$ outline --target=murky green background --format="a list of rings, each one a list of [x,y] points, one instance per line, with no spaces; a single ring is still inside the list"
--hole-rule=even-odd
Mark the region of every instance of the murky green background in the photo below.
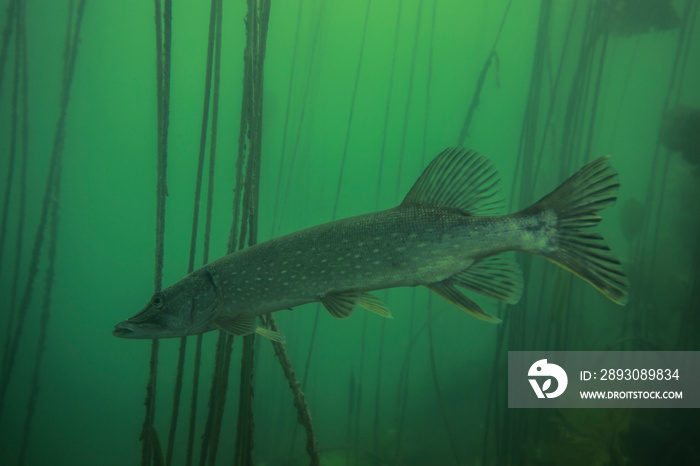
[[[635,413],[537,413],[543,436],[530,433],[523,443],[505,435],[505,359],[496,360],[497,349],[699,349],[698,341],[680,338],[685,316],[698,308],[698,168],[679,154],[656,148],[674,67],[679,28],[608,38],[598,94],[592,85],[582,134],[595,116],[589,152],[573,159],[560,150],[569,94],[576,72],[589,2],[554,1],[537,136],[541,142],[547,111],[553,110],[536,182],[521,179],[517,158],[531,78],[541,2],[513,1],[465,145],[490,156],[501,174],[504,198],[526,191],[531,200],[546,194],[586,161],[610,153],[622,184],[617,205],[603,212],[602,233],[631,276],[630,305],[619,308],[579,279],[570,281],[542,259],[533,258],[522,305],[501,307],[505,313],[520,313],[509,333],[523,335],[519,345],[498,346],[499,326],[475,320],[422,288],[380,292],[395,318],[387,321],[361,310],[341,322],[313,304],[276,314],[299,378],[304,376],[316,311],[320,313],[305,389],[321,448],[328,455],[322,464],[457,464],[449,442],[452,437],[460,465],[494,464],[507,447],[522,464],[619,464],[617,453],[630,459],[655,437],[653,429],[638,428]],[[492,48],[508,1],[375,1],[367,1],[272,1],[266,57],[259,229],[259,241],[331,220],[337,195],[337,219],[396,205],[432,157],[457,141],[482,68]],[[122,340],[111,336],[112,325],[139,311],[153,293],[156,157],[156,94],[153,5],[150,1],[90,1],[86,7],[70,103],[63,160],[59,236],[51,315],[26,465],[125,465],[140,462],[140,434],[151,341]],[[177,0],[173,8],[173,48],[164,283],[171,284],[186,274],[203,97],[209,3]],[[34,241],[58,110],[68,1],[27,1],[29,104],[28,200],[23,255],[25,264]],[[218,147],[211,258],[225,254],[230,225],[241,100],[245,3],[225,1]],[[304,433],[298,429],[290,392],[268,341],[256,340],[255,410],[255,464],[304,464]],[[15,464],[26,415],[27,394],[39,333],[39,314],[46,264],[42,261],[0,420],[0,464]],[[163,442],[167,436],[179,340],[161,340],[156,425]],[[4,346],[18,207],[12,194],[0,279],[0,340]],[[229,464],[233,455],[241,339],[236,339],[218,463]],[[15,45],[10,46],[0,101],[1,187],[6,190]],[[673,91],[668,105],[700,106],[697,32],[681,82]],[[216,338],[215,331],[205,337],[198,428],[204,421]],[[191,383],[193,340],[189,347],[175,464],[182,464]],[[674,425],[673,414],[656,410],[648,424]],[[476,297],[488,312],[499,313],[496,302]],[[632,222],[639,235],[624,235],[623,221]],[[500,395],[493,398],[492,374],[500,377]],[[446,411],[443,417],[436,392],[435,375]],[[566,30],[573,32],[561,62]],[[385,140],[385,157],[380,178],[380,152]],[[21,269],[20,290],[26,280],[27,266]],[[687,3],[672,2],[681,15]],[[510,208],[525,207],[517,196]],[[574,437],[581,450],[567,447]],[[697,15],[688,19],[687,28],[697,23]]]

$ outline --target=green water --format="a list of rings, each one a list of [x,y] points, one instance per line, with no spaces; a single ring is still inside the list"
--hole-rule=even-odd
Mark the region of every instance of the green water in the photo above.
[[[676,63],[680,27],[624,36],[613,31],[596,37],[580,118],[566,128],[587,20],[595,2],[552,2],[539,96],[529,102],[542,4],[533,0],[512,2],[501,35],[497,36],[508,1],[403,1],[338,1],[272,1],[265,61],[262,164],[260,174],[259,241],[331,220],[395,206],[434,155],[457,142],[483,67],[499,38],[464,145],[488,155],[501,175],[503,196],[513,211],[546,194],[587,161],[609,153],[622,181],[617,204],[603,212],[600,230],[630,276],[630,305],[621,308],[578,279],[571,280],[542,258],[516,257],[525,267],[525,294],[519,306],[502,306],[482,296],[473,297],[489,312],[507,319],[501,326],[478,321],[422,288],[377,292],[393,312],[391,321],[359,309],[349,319],[337,320],[314,304],[275,313],[299,380],[308,372],[304,388],[325,465],[622,464],[620,457],[636,464],[698,464],[700,456],[688,440],[699,434],[691,412],[609,410],[610,414],[513,413],[505,403],[506,358],[496,350],[586,350],[629,349],[698,350],[698,262],[698,161],[657,146],[665,110],[678,104],[699,108],[700,42],[687,39],[687,66]],[[112,326],[141,310],[153,293],[156,161],[156,100],[154,11],[152,2],[87,0],[67,116],[60,199],[60,218],[50,318],[40,370],[39,391],[25,457],[25,465],[124,465],[139,463],[151,341],[123,340],[111,336]],[[164,286],[187,274],[203,93],[210,3],[179,0],[173,7],[172,70],[165,243]],[[68,2],[41,0],[26,3],[29,117],[27,204],[18,289],[24,290],[44,193],[59,105]],[[225,255],[231,222],[241,104],[246,4],[224,1],[220,109],[210,258]],[[254,464],[308,464],[290,390],[268,341],[256,338]],[[17,463],[37,347],[47,264],[45,244],[0,418],[0,464]],[[17,237],[19,161],[15,163],[0,275],[0,351],[4,350]],[[167,443],[179,340],[161,340],[155,424],[163,446]],[[0,192],[5,192],[9,162],[16,43],[10,38],[0,97]],[[217,464],[233,463],[242,338],[236,338]],[[217,333],[205,335],[195,447],[196,463],[205,420]],[[195,340],[190,338],[173,464],[184,464]],[[536,119],[534,154],[518,162],[524,126]],[[697,9],[691,8],[684,31],[698,24]],[[575,155],[561,148],[573,133]],[[671,3],[683,18],[688,2]],[[0,26],[7,22],[9,0],[0,13]],[[201,264],[202,214],[196,265]]]

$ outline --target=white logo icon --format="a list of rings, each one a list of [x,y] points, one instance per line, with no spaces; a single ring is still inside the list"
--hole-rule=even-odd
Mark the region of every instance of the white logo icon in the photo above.
[[[551,377],[546,379],[541,388],[536,379],[528,379],[538,398],[555,398],[561,395],[566,389],[568,382],[568,378],[566,372],[559,366],[555,364],[547,363],[547,359],[542,359],[535,362],[530,368],[528,372],[528,377],[536,376],[540,377],[544,376]],[[557,389],[550,393],[546,392],[551,387],[552,377],[557,380]]]

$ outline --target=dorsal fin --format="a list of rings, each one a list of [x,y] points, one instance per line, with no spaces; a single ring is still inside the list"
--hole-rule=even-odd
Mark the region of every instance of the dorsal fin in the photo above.
[[[452,207],[469,214],[480,214],[491,213],[500,206],[501,202],[498,186],[499,179],[496,171],[489,160],[484,156],[472,150],[451,147],[445,150],[434,159],[423,172],[404,199],[402,204],[432,204]]]

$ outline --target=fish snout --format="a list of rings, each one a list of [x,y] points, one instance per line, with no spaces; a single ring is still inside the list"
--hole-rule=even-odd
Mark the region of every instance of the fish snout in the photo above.
[[[124,338],[138,339],[159,338],[163,331],[162,318],[158,309],[148,306],[130,318],[115,325],[112,334],[117,337]]]
[[[112,333],[115,336],[121,338],[128,338],[135,339],[139,338],[143,339],[150,338],[158,338],[153,334],[161,327],[154,324],[135,323],[130,319],[119,323],[114,326],[115,328]]]
[[[112,334],[117,337],[124,338],[128,338],[135,333],[134,332],[134,331],[127,327],[121,326],[126,323],[126,321],[115,325],[115,330],[113,330]]]

